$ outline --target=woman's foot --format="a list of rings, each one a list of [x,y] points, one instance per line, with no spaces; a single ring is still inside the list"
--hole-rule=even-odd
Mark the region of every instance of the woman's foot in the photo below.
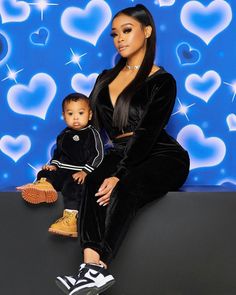
[[[28,184],[17,188],[19,191],[20,189],[23,199],[29,203],[33,204],[46,203],[52,203],[56,201],[58,197],[57,191],[54,188],[51,183],[50,183],[45,179],[47,178],[41,178],[41,179],[34,183]]]
[[[56,283],[61,290],[67,294],[72,295],[95,295],[100,293],[104,291],[114,284],[115,280],[113,276],[101,265],[89,264],[81,264],[79,272],[76,277],[68,276],[60,276],[56,278]]]
[[[54,234],[59,235],[76,238],[78,237],[78,228],[77,224],[78,216],[78,211],[76,210],[69,210],[65,209],[63,213],[63,216],[57,220],[52,224],[48,230],[50,233]]]

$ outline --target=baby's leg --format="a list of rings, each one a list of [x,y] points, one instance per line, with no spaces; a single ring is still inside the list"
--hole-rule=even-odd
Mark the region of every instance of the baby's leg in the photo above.
[[[78,237],[78,212],[82,196],[83,185],[76,183],[72,177],[73,172],[67,175],[64,180],[63,187],[62,185],[61,192],[63,197],[64,205],[64,209],[63,216],[54,222],[49,228],[49,232],[53,234],[66,236],[75,238]]]

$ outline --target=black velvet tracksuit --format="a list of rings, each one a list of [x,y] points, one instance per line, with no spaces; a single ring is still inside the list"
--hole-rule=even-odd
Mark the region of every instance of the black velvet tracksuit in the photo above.
[[[79,184],[72,179],[72,174],[82,170],[89,174],[94,171],[94,169],[100,165],[104,157],[103,146],[99,133],[93,126],[90,125],[78,131],[71,129],[67,127],[61,132],[57,138],[56,148],[49,164],[57,166],[57,171],[41,170],[37,176],[37,180],[45,176],[50,181],[55,189],[62,192],[64,203],[64,208],[69,209],[74,209],[78,210],[81,202],[83,185]]]
[[[115,255],[133,217],[138,209],[147,203],[163,196],[169,191],[177,189],[182,186],[186,179],[189,171],[189,155],[164,129],[172,112],[176,95],[176,84],[172,75],[161,69],[147,78],[143,86],[135,95],[131,101],[129,112],[128,124],[124,132],[134,132],[133,136],[127,138],[115,139],[120,132],[112,127],[112,117],[114,109],[111,102],[108,85],[101,90],[96,101],[96,110],[101,126],[106,130],[114,145],[105,156],[101,165],[93,172],[86,177],[85,192],[82,204],[80,218],[80,233],[82,249],[87,248],[92,248],[100,254],[103,261],[109,262]],[[104,179],[113,176],[119,177],[119,182],[114,189],[108,206],[99,206],[95,194]]]

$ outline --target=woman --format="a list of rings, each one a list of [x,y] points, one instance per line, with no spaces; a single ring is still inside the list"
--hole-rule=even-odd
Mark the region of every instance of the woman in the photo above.
[[[92,295],[102,292],[114,283],[114,277],[107,272],[107,264],[115,255],[131,221],[138,209],[147,203],[161,197],[169,191],[178,189],[186,180],[189,170],[189,158],[187,153],[164,129],[169,119],[175,102],[176,86],[174,78],[161,67],[154,65],[156,37],[155,26],[150,12],[142,4],[119,11],[113,18],[111,35],[114,40],[114,44],[121,57],[118,63],[113,69],[104,71],[98,78],[91,95],[96,126],[106,131],[113,143],[113,147],[108,152],[102,164],[92,173],[87,177],[80,219],[81,246],[83,250],[84,260],[77,277],[57,277],[56,281],[59,287],[67,294],[74,295]]]

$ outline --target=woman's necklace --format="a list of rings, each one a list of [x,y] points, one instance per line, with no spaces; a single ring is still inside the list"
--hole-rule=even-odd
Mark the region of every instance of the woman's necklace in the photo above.
[[[126,68],[130,70],[138,70],[140,67],[140,65],[137,65],[131,66],[126,63]]]

